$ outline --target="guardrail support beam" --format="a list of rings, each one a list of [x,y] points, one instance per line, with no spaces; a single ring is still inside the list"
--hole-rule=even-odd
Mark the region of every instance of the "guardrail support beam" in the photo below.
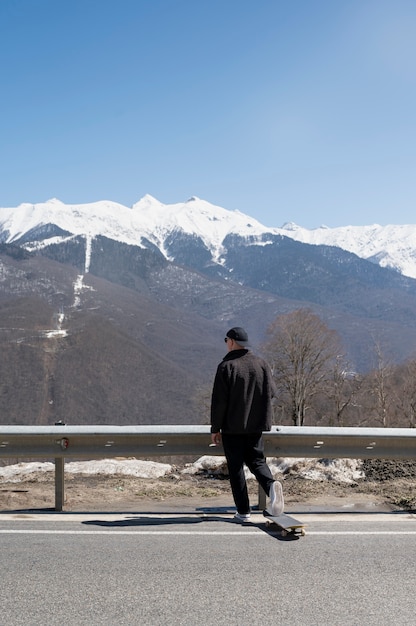
[[[62,511],[64,503],[64,466],[65,460],[62,456],[61,458],[55,458],[55,511]]]
[[[259,483],[258,490],[258,508],[261,512],[262,511],[266,508],[266,493]]]

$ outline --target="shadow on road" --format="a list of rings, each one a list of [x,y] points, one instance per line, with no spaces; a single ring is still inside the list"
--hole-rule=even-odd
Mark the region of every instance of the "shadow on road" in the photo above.
[[[144,515],[136,516],[118,520],[109,520],[99,519],[81,521],[82,524],[88,526],[98,526],[108,528],[151,527],[172,526],[179,526],[177,525],[189,526],[202,523],[213,522],[230,524],[238,530],[242,528],[247,529],[258,529],[265,533],[272,538],[281,541],[289,542],[300,539],[298,535],[289,534],[285,537],[276,529],[267,526],[265,522],[252,522],[250,521],[242,523],[237,522],[233,519],[218,515],[201,515],[197,513],[194,515],[177,515],[170,517],[159,517]]]
[[[88,525],[95,525],[107,527],[149,526],[159,526],[181,524],[187,525],[198,524],[202,522],[213,522],[211,521],[231,523],[237,525],[236,521],[222,516],[223,514],[233,514],[236,510],[228,507],[217,507],[213,508],[205,507],[199,507],[192,511],[181,512],[179,511],[165,511],[160,514],[155,514],[155,511],[142,511],[135,513],[130,512],[130,516],[124,519],[116,520],[86,520],[81,523]]]

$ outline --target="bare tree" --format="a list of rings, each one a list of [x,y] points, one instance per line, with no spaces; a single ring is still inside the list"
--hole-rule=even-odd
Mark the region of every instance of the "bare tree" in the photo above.
[[[212,385],[201,385],[196,389],[195,396],[195,403],[199,408],[199,419],[198,423],[205,424],[210,424],[210,413],[211,401]]]
[[[300,426],[304,424],[306,414],[311,405],[313,397],[326,389],[331,369],[340,353],[340,343],[337,333],[326,326],[317,315],[308,309],[300,309],[287,314],[279,316],[271,325],[268,331],[269,340],[265,348],[279,391],[288,397],[291,416],[294,425]]]
[[[345,426],[345,414],[354,401],[358,389],[360,385],[360,379],[357,374],[348,371],[344,356],[340,354],[334,360],[333,366],[330,370],[326,394],[331,402],[328,422],[331,427],[334,423],[338,426]]]
[[[404,365],[399,368],[396,368],[398,376],[400,380],[400,387],[397,383],[394,388],[396,397],[396,403],[399,415],[398,416],[398,421],[403,422],[406,427],[415,428],[416,426],[416,360],[412,359],[407,361]]]
[[[375,339],[374,344],[376,363],[376,367],[367,379],[369,386],[369,397],[372,401],[370,408],[376,422],[381,423],[382,427],[387,427],[389,422],[389,416],[392,410],[392,395],[391,386],[392,376],[394,369],[392,365],[388,362],[379,342]]]

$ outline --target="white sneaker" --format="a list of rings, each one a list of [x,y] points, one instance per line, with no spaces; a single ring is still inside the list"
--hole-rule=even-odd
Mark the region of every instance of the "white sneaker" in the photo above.
[[[237,512],[234,516],[234,519],[239,522],[241,522],[248,521],[250,518],[250,513],[245,514],[241,514]]]
[[[282,486],[279,481],[274,481],[271,486],[269,495],[270,499],[270,509],[273,516],[278,516],[284,513],[284,500]]]

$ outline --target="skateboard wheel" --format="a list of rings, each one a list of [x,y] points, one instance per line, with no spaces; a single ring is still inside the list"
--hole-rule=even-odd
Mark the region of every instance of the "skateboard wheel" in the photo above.
[[[288,533],[287,531],[283,529],[281,532],[281,536],[284,537],[285,537],[289,534]]]

